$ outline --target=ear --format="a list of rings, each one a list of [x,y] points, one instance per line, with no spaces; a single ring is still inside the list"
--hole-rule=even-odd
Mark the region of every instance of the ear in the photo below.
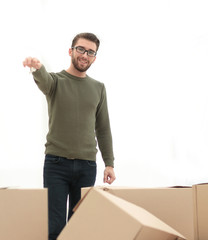
[[[70,47],[69,52],[69,56],[73,55],[72,54],[72,49]]]
[[[93,62],[91,63],[94,63],[96,59],[96,57],[95,55]]]

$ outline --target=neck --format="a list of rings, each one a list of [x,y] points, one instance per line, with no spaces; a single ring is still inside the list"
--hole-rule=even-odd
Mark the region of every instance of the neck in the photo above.
[[[83,78],[86,77],[86,72],[81,72],[76,69],[71,65],[66,71],[67,72],[72,75],[76,76],[77,77]]]

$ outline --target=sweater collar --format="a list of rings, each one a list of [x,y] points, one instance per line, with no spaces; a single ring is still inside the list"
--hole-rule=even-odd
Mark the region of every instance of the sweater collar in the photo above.
[[[83,78],[75,76],[69,73],[65,70],[62,70],[62,73],[66,76],[72,79],[80,81],[86,80],[88,77],[88,75],[85,75],[87,76]]]

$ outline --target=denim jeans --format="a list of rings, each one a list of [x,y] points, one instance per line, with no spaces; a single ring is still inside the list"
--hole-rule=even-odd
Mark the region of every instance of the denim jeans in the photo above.
[[[49,240],[55,240],[61,232],[67,221],[67,208],[68,210],[68,221],[73,213],[73,209],[77,203],[80,199],[81,195],[81,188],[86,187],[93,186],[95,183],[97,168],[96,162],[92,161],[76,159],[69,159],[57,156],[47,154],[45,157],[44,170],[44,187],[48,189],[48,197],[49,219]],[[68,208],[67,207],[67,202],[69,203]]]

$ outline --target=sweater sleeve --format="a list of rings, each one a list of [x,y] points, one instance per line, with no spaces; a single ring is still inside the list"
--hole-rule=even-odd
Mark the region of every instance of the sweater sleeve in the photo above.
[[[112,138],[110,124],[109,116],[108,112],[107,101],[106,92],[104,84],[103,84],[100,102],[97,108],[96,117],[96,128],[95,126],[97,141],[98,139],[98,145],[102,155],[102,157],[105,163],[105,166],[110,166],[114,167],[114,159],[112,142]]]
[[[43,64],[40,69],[39,69],[34,72],[33,73],[33,77],[37,85],[42,92],[46,95],[50,95],[54,91],[56,84],[56,80],[55,75],[52,74],[47,72]]]

